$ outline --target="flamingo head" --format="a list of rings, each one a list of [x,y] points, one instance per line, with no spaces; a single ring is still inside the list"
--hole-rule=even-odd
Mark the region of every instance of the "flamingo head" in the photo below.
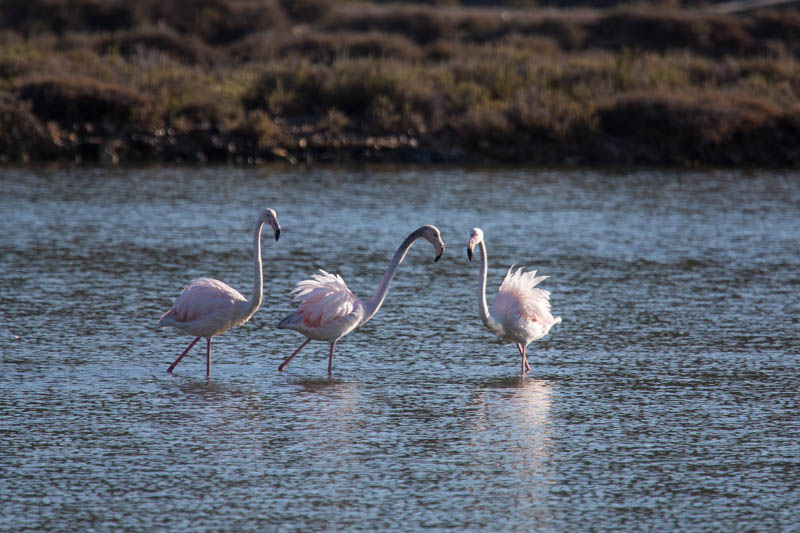
[[[483,231],[479,228],[473,228],[470,233],[470,237],[467,248],[467,254],[470,261],[472,260],[473,252],[475,246],[483,242]]]
[[[421,236],[430,242],[434,246],[436,253],[435,262],[437,262],[441,257],[445,249],[445,246],[441,237],[440,231],[434,226],[428,225],[421,228]]]
[[[273,228],[276,242],[279,238],[281,229],[278,221],[276,212],[272,209],[267,209],[262,212],[260,218],[260,222],[268,224]]]

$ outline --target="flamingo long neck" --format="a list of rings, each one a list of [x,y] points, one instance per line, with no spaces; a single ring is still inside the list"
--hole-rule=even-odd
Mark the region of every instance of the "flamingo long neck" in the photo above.
[[[488,267],[487,254],[485,245],[482,240],[478,245],[479,246],[481,259],[480,266],[479,303],[479,312],[482,321],[488,329],[496,333],[502,332],[502,328],[498,322],[493,318],[489,312],[486,296],[487,275]]]
[[[410,234],[399,247],[396,252],[374,294],[365,305],[365,315],[361,322],[362,325],[371,319],[377,312],[381,306],[388,292],[390,284],[395,274],[397,268],[403,260],[414,241],[422,236],[421,229]]]
[[[263,275],[262,266],[261,243],[261,235],[264,222],[260,219],[255,226],[253,241],[254,259],[254,280],[252,296],[248,301],[248,317],[252,316],[258,309],[262,303],[263,291]]]

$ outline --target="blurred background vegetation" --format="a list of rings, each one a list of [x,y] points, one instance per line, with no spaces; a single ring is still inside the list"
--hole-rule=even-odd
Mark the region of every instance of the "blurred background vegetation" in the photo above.
[[[768,9],[731,10],[712,3],[665,1],[633,4],[604,0],[397,3],[323,0],[0,0],[0,161],[148,162],[234,162],[344,160],[455,161],[502,161],[547,164],[717,164],[792,165],[800,163],[800,12],[793,3]]]

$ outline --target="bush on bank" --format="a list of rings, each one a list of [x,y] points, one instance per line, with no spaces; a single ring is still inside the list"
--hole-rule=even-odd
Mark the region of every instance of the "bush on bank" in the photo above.
[[[566,10],[526,10],[336,3],[320,1],[216,0],[135,3],[93,0],[5,0],[0,17],[0,160],[220,161],[305,160],[323,159],[490,160],[547,163],[629,164],[793,164],[799,162],[800,11],[761,11],[738,15],[650,7]]]

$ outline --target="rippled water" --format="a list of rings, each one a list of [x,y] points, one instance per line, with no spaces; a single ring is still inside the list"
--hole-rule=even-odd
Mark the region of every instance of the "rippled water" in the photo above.
[[[800,530],[800,299],[800,175],[780,172],[620,172],[406,168],[284,169],[173,168],[161,169],[2,169],[0,240],[3,282],[0,294],[0,530],[419,530]],[[439,264],[429,243],[418,241],[401,267],[383,308],[370,323],[338,344],[331,381],[326,378],[327,345],[314,341],[280,374],[276,367],[304,338],[273,326],[291,310],[290,288],[318,268],[340,272],[357,295],[370,296],[397,245],[421,224],[437,224],[448,247]],[[196,276],[215,276],[250,294],[251,225],[264,207],[276,208],[283,230],[279,243],[264,238],[265,304],[250,322],[214,340],[210,381],[206,381],[204,347],[199,343],[170,376],[164,371],[192,337],[154,326],[185,283]],[[478,263],[466,261],[465,245],[472,226],[484,228],[488,250],[490,299],[511,262],[538,268],[552,294],[553,311],[565,321],[529,348],[532,371],[522,378],[516,347],[494,341],[477,317]]]

